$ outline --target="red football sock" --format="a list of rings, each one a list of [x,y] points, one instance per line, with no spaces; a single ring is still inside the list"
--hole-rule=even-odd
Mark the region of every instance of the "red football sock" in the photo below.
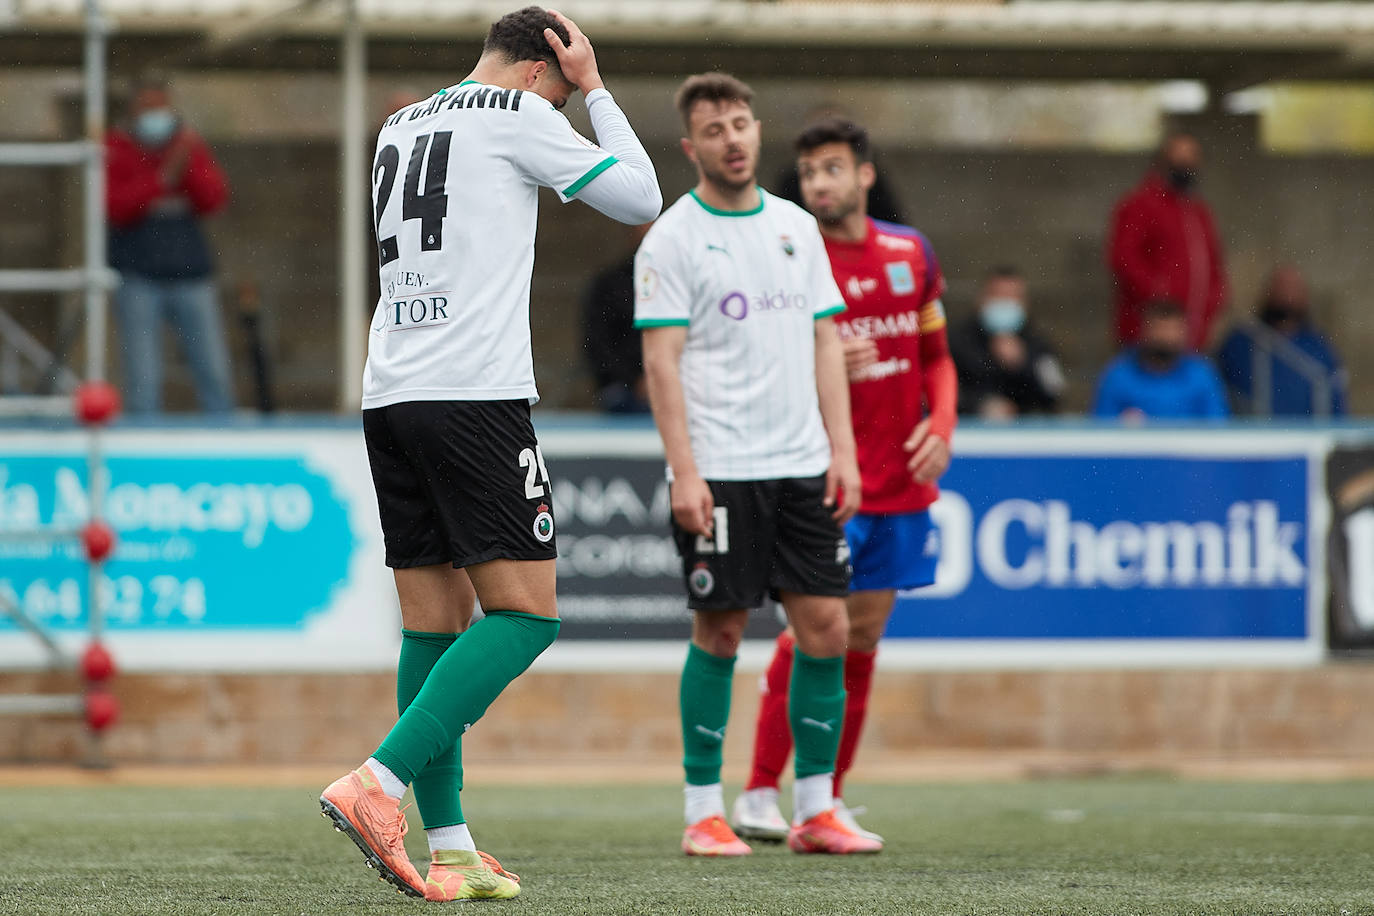
[[[849,651],[846,656],[844,674],[846,694],[846,704],[844,720],[836,764],[833,793],[835,798],[842,798],[842,785],[844,777],[852,765],[863,728],[877,652]]]
[[[762,686],[751,774],[747,789],[778,788],[780,775],[785,767],[792,748],[792,739],[788,718],[788,694],[793,659],[794,639],[785,630],[777,639],[775,653],[767,669]]]

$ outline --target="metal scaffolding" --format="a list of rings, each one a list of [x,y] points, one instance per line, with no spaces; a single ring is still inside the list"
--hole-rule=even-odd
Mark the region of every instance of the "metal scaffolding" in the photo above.
[[[81,660],[90,690],[83,694],[45,695],[21,694],[0,696],[0,715],[85,714],[91,722],[92,696],[102,693],[99,705],[107,707],[113,700],[97,688],[102,677],[92,677],[88,661],[94,653],[101,656],[108,676],[108,656],[99,645],[104,628],[101,588],[103,560],[113,545],[112,533],[100,519],[107,479],[99,426],[108,416],[108,404],[90,413],[82,399],[106,380],[107,294],[117,280],[106,264],[104,137],[106,118],[106,25],[98,0],[84,0],[84,139],[72,142],[0,144],[0,166],[27,167],[80,166],[83,186],[84,258],[81,268],[0,270],[0,292],[82,293],[85,319],[85,385],[70,393],[0,396],[0,416],[69,416],[74,412],[87,422],[86,474],[90,516],[85,527],[73,530],[43,529],[4,532],[4,540],[80,540],[88,560],[86,606],[91,646]],[[77,663],[48,629],[17,602],[0,593],[0,611],[45,648],[49,670],[71,670]],[[35,363],[47,353],[14,321],[0,311],[0,344]],[[75,386],[76,374],[57,366],[63,387]],[[92,742],[91,760],[98,760],[99,744]]]

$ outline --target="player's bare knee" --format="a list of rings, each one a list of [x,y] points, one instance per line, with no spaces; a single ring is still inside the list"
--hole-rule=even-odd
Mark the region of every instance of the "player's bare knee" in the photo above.
[[[849,633],[848,619],[842,601],[835,599],[831,601],[815,602],[809,601],[798,612],[791,615],[791,623],[796,635],[797,644],[803,653],[815,657],[833,657],[843,654],[848,643]]]
[[[884,629],[883,623],[875,624],[871,622],[851,622],[849,630],[848,643],[848,650],[856,652],[869,653],[876,651]]]
[[[737,634],[722,632],[703,637],[698,637],[693,640],[698,647],[710,654],[719,658],[733,658],[737,656],[741,640]]]
[[[698,647],[712,655],[722,658],[732,658],[737,655],[747,621],[747,612],[741,613],[729,611],[721,612],[707,612],[697,612],[694,618],[693,633],[693,641]]]

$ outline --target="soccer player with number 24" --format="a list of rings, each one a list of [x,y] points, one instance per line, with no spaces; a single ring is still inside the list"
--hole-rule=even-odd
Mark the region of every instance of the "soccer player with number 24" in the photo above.
[[[364,764],[324,789],[322,812],[360,847],[369,865],[405,894],[436,901],[515,897],[520,881],[475,845],[461,809],[461,736],[554,639],[559,629],[555,598],[554,519],[549,479],[529,416],[537,398],[531,355],[529,307],[539,186],[555,189],[562,201],[578,199],[620,222],[641,225],[657,216],[662,200],[652,162],[600,78],[591,43],[572,21],[554,11],[528,6],[493,23],[478,62],[467,78],[389,116],[380,131],[372,174],[381,294],[373,319],[364,382],[364,434],[375,485],[388,565],[393,568],[403,624],[397,687],[399,721]],[[407,857],[403,839],[408,824],[398,802],[412,784],[433,857],[423,879]],[[575,90],[582,90],[598,142],[581,137],[559,111]],[[470,625],[473,589],[486,615]]]

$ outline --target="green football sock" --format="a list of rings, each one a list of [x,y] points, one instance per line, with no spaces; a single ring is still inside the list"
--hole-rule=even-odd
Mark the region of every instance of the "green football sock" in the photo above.
[[[796,649],[789,696],[789,720],[795,744],[795,772],[798,779],[834,771],[843,722],[845,699],[843,680],[844,657],[826,658],[813,658]]]
[[[417,694],[373,756],[407,785],[413,783],[418,772],[454,745],[468,728],[480,719],[494,699],[555,640],[561,623],[556,619],[516,611],[488,610],[483,618],[475,623],[439,658]]]
[[[722,747],[730,709],[735,658],[720,658],[709,653],[690,643],[680,682],[680,708],[684,750],[684,767],[687,785],[713,785],[719,783],[722,764]]]
[[[462,786],[461,741],[460,737],[456,743],[431,761],[415,777],[412,787],[423,825],[428,829],[465,823],[460,800]],[[397,673],[397,713],[404,713],[419,692],[434,665],[459,636],[454,633],[434,633],[403,629]]]

